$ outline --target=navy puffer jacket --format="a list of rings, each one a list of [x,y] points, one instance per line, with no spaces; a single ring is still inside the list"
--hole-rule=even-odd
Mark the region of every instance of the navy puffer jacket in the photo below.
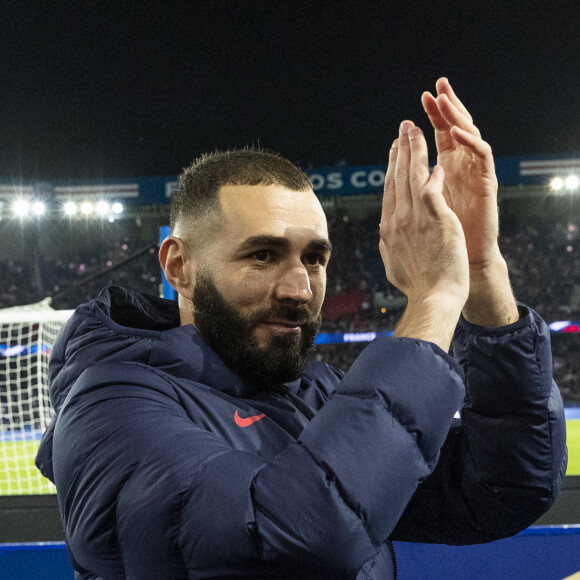
[[[537,313],[520,306],[521,320],[499,329],[486,329],[460,321],[453,344],[454,358],[430,343],[408,338],[378,339],[368,345],[345,375],[323,363],[310,363],[300,379],[276,391],[264,392],[231,373],[192,326],[180,326],[177,304],[112,287],[78,309],[57,338],[50,364],[50,392],[57,415],[42,441],[36,464],[56,484],[65,537],[79,579],[338,578],[385,580],[395,575],[391,540],[460,544],[486,542],[514,534],[533,523],[554,501],[566,466],[565,427],[561,398],[552,380],[549,331]],[[461,406],[461,420],[453,419]]]

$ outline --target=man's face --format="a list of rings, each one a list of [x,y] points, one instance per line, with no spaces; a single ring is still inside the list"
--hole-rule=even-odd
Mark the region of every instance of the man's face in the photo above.
[[[229,185],[220,189],[220,202],[224,216],[219,229],[198,257],[196,268],[196,285],[193,296],[195,325],[210,345],[234,372],[260,383],[278,384],[298,377],[312,348],[315,336],[320,326],[320,313],[326,287],[326,267],[330,254],[326,219],[314,192],[295,192],[276,185],[239,186]]]

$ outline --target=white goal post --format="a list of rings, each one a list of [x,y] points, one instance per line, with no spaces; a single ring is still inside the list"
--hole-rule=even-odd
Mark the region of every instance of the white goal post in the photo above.
[[[0,310],[0,495],[21,495],[55,493],[55,488],[35,467],[34,460],[41,436],[49,424],[54,413],[49,400],[47,374],[49,357],[58,332],[72,314],[72,310],[57,311],[50,307],[50,298],[38,303]]]

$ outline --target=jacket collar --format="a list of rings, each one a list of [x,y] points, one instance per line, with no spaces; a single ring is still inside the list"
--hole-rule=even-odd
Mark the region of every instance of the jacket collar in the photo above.
[[[188,379],[238,397],[247,397],[261,390],[232,372],[206,342],[196,328],[192,325],[180,326],[180,318],[177,302],[134,292],[118,286],[111,286],[103,290],[94,302],[94,311],[106,326],[133,339],[142,337],[149,346],[148,361],[151,366],[165,371],[174,376]],[[299,377],[294,381],[284,384],[292,394],[297,394],[301,381]]]

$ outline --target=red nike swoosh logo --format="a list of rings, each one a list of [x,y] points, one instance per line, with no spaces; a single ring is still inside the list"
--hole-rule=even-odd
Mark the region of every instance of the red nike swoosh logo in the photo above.
[[[236,409],[234,417],[235,422],[238,426],[243,428],[249,426],[265,417],[265,414],[255,415],[257,416],[252,416],[244,418],[239,415]]]

